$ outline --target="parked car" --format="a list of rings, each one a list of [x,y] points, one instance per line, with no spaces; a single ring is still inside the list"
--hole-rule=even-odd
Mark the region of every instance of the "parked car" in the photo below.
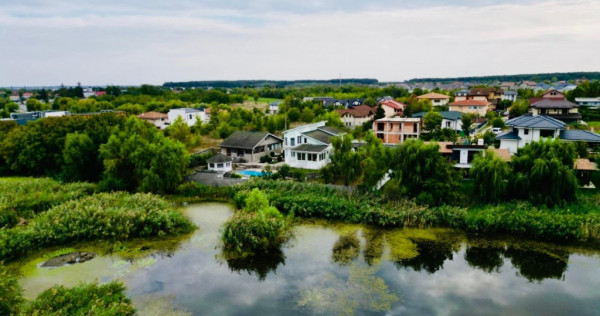
[[[501,128],[495,127],[496,128],[492,128],[492,132],[497,135],[497,134],[501,133],[502,129],[501,131]]]

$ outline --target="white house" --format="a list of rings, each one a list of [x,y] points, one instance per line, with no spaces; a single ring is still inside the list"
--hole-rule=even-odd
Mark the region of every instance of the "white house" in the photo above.
[[[502,96],[502,100],[508,100],[513,102],[516,101],[518,95],[517,91],[509,90],[510,91],[505,91],[503,95]]]
[[[283,102],[281,101],[277,101],[275,102],[269,103],[268,109],[269,111],[269,115],[276,115],[278,112],[279,114],[279,105]]]
[[[438,112],[443,118],[441,124],[441,128],[448,128],[458,132],[462,130],[462,112],[454,111],[442,111]],[[416,118],[422,118],[429,112],[420,112],[412,115],[411,117]]]
[[[371,121],[374,117],[375,109],[367,105],[360,105],[345,109],[340,109],[336,110],[340,115],[342,121],[346,127],[353,129],[357,126],[361,126],[365,123]]]
[[[226,156],[220,153],[217,153],[217,154],[211,157],[206,160],[208,165],[208,170],[223,173],[232,171],[232,166],[233,158],[229,157]]]
[[[44,111],[43,113],[42,111],[44,119],[45,118],[48,117],[57,117],[70,116],[72,112],[68,111]]]
[[[168,115],[163,113],[151,111],[152,112],[148,112],[137,115],[135,116],[139,119],[145,120],[160,129],[166,129],[169,125],[169,119]]]
[[[511,154],[516,153],[518,148],[522,148],[527,144],[545,137],[555,138],[560,136],[560,131],[565,129],[566,124],[563,122],[548,116],[539,115],[535,116],[531,115],[524,115],[507,121],[506,125],[510,127],[510,131],[498,135],[496,139],[500,140],[500,148],[509,150]]]
[[[201,120],[203,122],[208,122],[207,116],[205,112],[197,109],[187,108],[180,108],[176,109],[171,109],[168,113],[168,120],[171,125],[177,118],[177,117],[181,117],[189,126],[193,126],[197,120]]]
[[[284,140],[285,163],[295,168],[314,169],[312,170],[320,169],[325,166],[330,162],[330,155],[332,152],[331,138],[337,136],[344,134],[336,128],[325,126],[325,121],[300,126],[283,132]]]
[[[597,97],[593,98],[575,98],[576,103],[580,106],[585,107],[596,108],[600,106],[600,97]]]

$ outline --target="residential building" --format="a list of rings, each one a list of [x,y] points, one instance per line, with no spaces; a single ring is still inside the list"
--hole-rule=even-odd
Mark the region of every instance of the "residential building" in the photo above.
[[[520,89],[533,89],[537,87],[537,83],[534,81],[522,81],[520,85],[519,86]]]
[[[15,102],[21,101],[21,98],[19,92],[15,90],[13,90],[10,95],[9,97],[10,101]]]
[[[459,94],[455,94],[455,102],[458,101],[474,100],[479,101],[487,101],[493,104],[497,104],[498,100],[502,100],[502,96],[504,92],[502,89],[490,87],[485,88],[474,88],[470,89],[469,94],[465,96],[464,93]]]
[[[233,158],[224,155],[220,153],[218,153],[213,156],[209,158],[206,160],[208,168],[209,171],[213,171],[221,173],[229,172],[233,170],[232,169]]]
[[[432,92],[417,97],[418,100],[421,100],[426,99],[431,101],[433,106],[444,106],[448,104],[450,99],[450,97],[446,95]]]
[[[279,113],[279,105],[283,102],[281,101],[277,101],[275,102],[269,103],[269,108],[268,106],[269,114],[270,115],[277,115],[275,114]]]
[[[553,117],[553,118],[568,122],[576,121],[582,118],[581,114],[578,111],[579,105],[566,100],[564,93],[557,91],[554,88],[543,93],[541,98],[531,98],[529,112],[533,115],[545,115]]]
[[[70,116],[72,112],[68,111],[43,111],[42,114],[43,118],[52,117],[57,117]]]
[[[169,121],[168,114],[161,113],[159,112],[152,111],[150,112],[143,113],[135,116],[139,119],[140,119],[144,120],[152,124],[158,128],[162,130],[162,129],[166,129],[169,125]]]
[[[600,106],[600,97],[597,97],[593,98],[575,98],[576,103],[581,107],[585,107],[596,108]]]
[[[393,100],[384,100],[379,103],[384,111],[386,116],[384,117],[389,118],[397,116],[402,116],[404,111],[406,107],[406,105],[397,101]]]
[[[33,96],[33,93],[31,92],[26,92],[22,93],[22,98],[25,100],[27,100]]]
[[[468,96],[470,91],[468,90],[459,90],[455,92],[455,101],[460,100],[466,100]]]
[[[331,142],[331,137],[342,136],[346,134],[335,128],[326,126],[326,121],[303,125],[283,132],[284,144],[284,159],[286,164],[296,168],[313,169],[313,170],[320,169],[325,166],[330,162],[330,156],[333,152]]]
[[[573,142],[582,141],[594,144],[600,144],[600,135],[595,133],[583,130],[566,130],[566,123],[546,115],[536,115],[529,114],[506,121],[506,125],[510,127],[510,131],[497,135],[496,139],[500,141],[500,148],[509,150],[511,154],[516,153],[518,149],[523,147],[531,142],[538,141],[543,138],[560,138],[561,140]]]
[[[505,91],[502,96],[502,100],[508,100],[513,102],[517,100],[518,95],[517,91],[511,90],[507,91]]]
[[[406,118],[394,117],[392,118],[382,118],[373,122],[373,132],[376,136],[378,138],[382,140],[384,144],[397,144],[402,143],[408,139],[413,138],[418,138],[421,132],[421,118]]]
[[[237,162],[242,162],[242,161],[255,163],[260,161],[261,156],[281,153],[283,140],[275,135],[265,132],[236,131],[220,144],[221,154],[232,158]]]
[[[484,154],[484,152],[487,148],[487,146],[483,144],[483,140],[481,139],[479,144],[457,144],[447,145],[447,148],[451,149],[452,151],[451,161],[453,165],[453,167],[461,169],[470,169],[472,165],[471,164],[476,154]]]
[[[367,105],[359,105],[346,109],[342,109],[336,110],[340,115],[342,121],[346,127],[353,129],[357,126],[362,126],[366,122],[371,121],[374,117],[375,109]]]
[[[506,91],[515,89],[516,86],[514,82],[503,82],[500,84],[500,88]]]
[[[462,130],[462,123],[461,119],[464,112],[454,111],[441,111],[437,113],[442,115],[443,118],[441,124],[441,128],[448,128],[458,132]],[[412,115],[411,117],[416,118],[422,118],[429,112],[420,112]]]
[[[464,113],[471,113],[477,115],[481,117],[485,117],[486,113],[492,110],[492,105],[489,101],[485,100],[476,100],[471,99],[467,100],[456,101],[449,104],[449,111],[456,111]]]
[[[180,108],[176,109],[171,109],[168,113],[168,120],[170,125],[180,116],[189,126],[193,126],[197,120],[201,120],[203,122],[208,122],[208,120],[205,112],[201,110],[190,108]]]

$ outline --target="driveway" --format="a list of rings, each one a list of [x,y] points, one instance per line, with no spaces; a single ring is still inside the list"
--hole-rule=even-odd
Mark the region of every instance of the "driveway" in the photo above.
[[[189,176],[189,179],[198,183],[206,185],[218,187],[227,186],[231,186],[236,184],[243,183],[249,179],[225,178],[224,178],[222,174],[209,172],[198,172]]]

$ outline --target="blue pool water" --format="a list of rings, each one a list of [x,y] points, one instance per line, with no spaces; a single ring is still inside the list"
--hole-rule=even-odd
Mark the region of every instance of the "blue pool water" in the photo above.
[[[263,175],[264,174],[260,171],[252,170],[244,170],[236,172],[241,175],[253,177],[262,177]]]

